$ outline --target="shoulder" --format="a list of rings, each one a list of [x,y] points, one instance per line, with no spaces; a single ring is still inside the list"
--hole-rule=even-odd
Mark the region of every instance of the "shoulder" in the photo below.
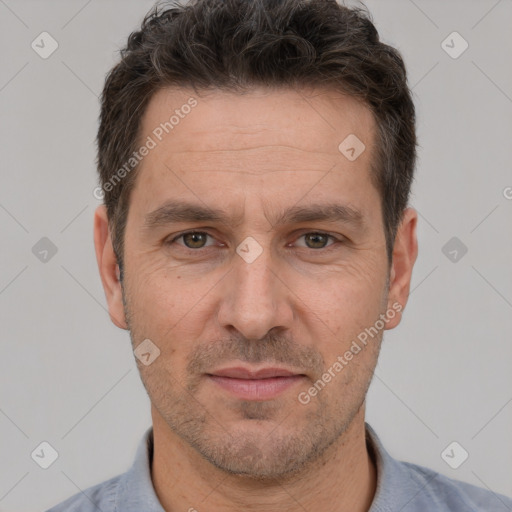
[[[392,511],[415,512],[429,512],[434,510],[438,512],[512,512],[512,499],[487,489],[451,478],[424,466],[396,459],[387,452],[378,436],[371,426],[366,423],[366,435],[368,451],[375,463],[377,470],[377,483],[375,497],[369,512],[388,512]]]
[[[164,512],[154,490],[151,478],[151,465],[153,445],[153,438],[152,427],[149,427],[141,439],[137,448],[135,458],[132,465],[127,471],[77,493],[45,512],[137,512],[141,510],[156,512]]]
[[[45,512],[96,512],[100,510],[103,512],[114,512],[115,508],[116,497],[120,481],[124,475],[119,475],[75,494]]]
[[[436,505],[436,510],[446,511],[497,512],[512,512],[512,499],[501,494],[471,484],[447,477],[429,468],[407,462],[399,462],[410,476],[410,484],[418,489],[418,494],[411,499],[411,505],[415,504],[419,506]]]

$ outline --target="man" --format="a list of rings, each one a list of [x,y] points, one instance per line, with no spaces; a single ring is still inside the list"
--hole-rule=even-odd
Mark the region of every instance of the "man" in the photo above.
[[[417,256],[416,211],[407,206],[416,157],[415,113],[399,52],[379,41],[377,31],[364,11],[339,6],[334,0],[200,0],[151,12],[130,39],[105,84],[98,138],[98,163],[104,204],[96,210],[94,230],[97,259],[112,322],[129,331],[140,375],[151,401],[152,420],[128,472],[71,497],[50,512],[67,511],[333,511],[512,511],[512,500],[390,457],[365,419],[365,398],[378,358],[383,331],[398,326],[409,295],[412,270]]]

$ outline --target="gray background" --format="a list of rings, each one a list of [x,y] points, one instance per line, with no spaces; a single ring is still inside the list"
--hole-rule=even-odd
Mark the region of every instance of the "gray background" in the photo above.
[[[93,211],[99,203],[92,193],[96,185],[94,138],[97,130],[98,100],[105,74],[117,59],[117,51],[151,6],[152,1],[53,1],[0,0],[0,28],[2,63],[0,71],[1,153],[0,223],[2,246],[0,257],[0,324],[2,330],[0,368],[0,510],[15,512],[43,510],[73,494],[128,469],[139,440],[151,422],[148,400],[138,374],[127,331],[118,330],[109,320],[95,258],[92,234]],[[411,205],[419,210],[419,256],[413,273],[412,292],[401,326],[385,334],[381,357],[368,397],[367,421],[374,427],[393,456],[433,468],[443,474],[512,496],[512,387],[510,365],[512,358],[512,199],[512,124],[512,0],[447,1],[443,0],[376,0],[367,2],[383,40],[399,48],[406,61],[418,111],[418,133],[421,145]],[[48,441],[60,455],[48,469],[39,468],[30,455],[42,441]],[[449,467],[440,454],[454,440],[468,451],[470,457],[456,470]],[[46,30],[60,45],[48,59],[42,59],[31,47],[31,42]],[[456,30],[470,45],[456,60],[447,54],[440,43]],[[42,262],[31,249],[44,236],[57,247],[57,253]],[[454,262],[444,244],[456,236],[469,251]],[[461,48],[460,40],[448,41],[455,51]]]

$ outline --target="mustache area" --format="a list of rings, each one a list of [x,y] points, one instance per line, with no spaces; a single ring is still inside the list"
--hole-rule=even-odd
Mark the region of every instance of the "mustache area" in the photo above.
[[[315,378],[321,376],[325,367],[325,363],[321,354],[311,347],[299,345],[288,338],[273,333],[261,340],[249,340],[243,337],[231,337],[225,340],[219,340],[196,346],[190,355],[187,370],[188,375],[198,376],[209,373],[227,363],[240,362],[254,365],[264,363],[269,366],[276,366],[283,365],[298,373],[304,374],[311,378]]]

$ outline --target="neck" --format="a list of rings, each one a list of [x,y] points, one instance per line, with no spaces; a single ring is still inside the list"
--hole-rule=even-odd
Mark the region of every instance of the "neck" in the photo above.
[[[171,430],[156,410],[152,407],[154,446],[152,469],[152,478],[156,493],[164,509],[168,512],[179,510],[193,511],[226,512],[243,510],[292,512],[300,508],[307,510],[321,510],[327,512],[368,512],[374,496],[377,478],[375,466],[366,446],[363,405],[348,428],[332,446],[318,459],[300,473],[268,483],[258,482],[248,477],[229,474],[215,467]]]

